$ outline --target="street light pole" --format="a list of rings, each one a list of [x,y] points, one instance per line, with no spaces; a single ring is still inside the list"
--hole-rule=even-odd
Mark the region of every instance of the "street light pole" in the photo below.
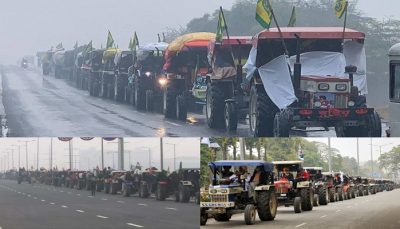
[[[371,176],[373,177],[374,170],[372,169],[374,169],[373,166],[373,153],[372,146],[373,148],[372,142],[372,138],[370,138],[370,146],[371,160]]]
[[[361,174],[359,172],[360,165],[359,162],[359,138],[357,138],[357,175]]]
[[[330,138],[328,138],[328,164],[329,172],[332,172],[332,168],[331,157],[331,145]]]
[[[37,152],[36,161],[37,159],[36,164],[36,168],[38,172],[39,170],[39,136],[37,139]]]

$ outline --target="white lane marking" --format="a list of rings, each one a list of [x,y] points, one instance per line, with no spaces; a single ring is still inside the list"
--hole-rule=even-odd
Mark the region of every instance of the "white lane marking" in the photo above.
[[[47,201],[43,199],[41,201],[43,202]]]
[[[175,126],[182,126],[182,125],[172,122],[168,121],[165,121],[165,122]]]
[[[139,204],[137,205],[143,206],[147,206],[147,204]]]
[[[92,196],[88,196],[88,198],[95,198]]]
[[[77,212],[84,213],[86,211],[80,210],[76,210]]]
[[[106,198],[102,198],[102,200],[108,200]]]
[[[37,197],[34,197],[34,199],[37,199]]]
[[[99,215],[95,215],[99,218],[101,218],[105,219],[110,218],[105,216]]]
[[[123,201],[117,201],[115,202],[122,203],[126,203]]]
[[[324,218],[328,216],[326,215],[324,215],[319,218]]]
[[[71,192],[68,192],[68,194],[71,194]]]
[[[81,196],[81,194],[77,194],[77,196]]]
[[[49,204],[53,205],[56,203],[52,202]]]
[[[307,224],[308,223],[304,223],[300,224],[294,227],[297,227],[295,228],[301,227]]]
[[[172,208],[168,207],[165,209],[177,211],[177,209],[176,208]]]
[[[144,226],[139,225],[131,223],[128,223],[126,224],[134,227],[143,228]],[[1,228],[0,227],[0,229],[1,229]]]
[[[31,197],[31,195],[29,194],[26,196]]]
[[[338,209],[340,210],[336,210],[336,212],[340,212],[342,210]]]
[[[63,208],[69,208],[67,206],[63,205],[60,206]]]
[[[21,194],[21,192],[18,192],[18,194]]]
[[[65,191],[60,190],[59,192],[61,192],[61,193]]]

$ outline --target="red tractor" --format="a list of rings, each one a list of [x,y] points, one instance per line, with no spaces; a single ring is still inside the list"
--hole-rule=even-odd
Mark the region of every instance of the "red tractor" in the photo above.
[[[245,80],[251,89],[250,94],[250,131],[253,136],[266,136],[289,137],[291,131],[298,130],[304,131],[311,127],[318,127],[327,130],[334,127],[338,137],[381,137],[382,133],[381,120],[377,112],[372,108],[367,107],[366,96],[367,92],[366,67],[366,58],[364,46],[365,34],[351,29],[346,29],[343,34],[343,27],[290,27],[288,28],[281,28],[281,32],[274,28],[260,32],[254,38],[252,50],[245,66],[247,73]]]

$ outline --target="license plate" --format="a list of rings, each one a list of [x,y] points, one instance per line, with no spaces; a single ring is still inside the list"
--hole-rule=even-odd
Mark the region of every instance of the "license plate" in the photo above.
[[[202,207],[221,207],[223,208],[234,207],[234,202],[201,202],[200,205]]]

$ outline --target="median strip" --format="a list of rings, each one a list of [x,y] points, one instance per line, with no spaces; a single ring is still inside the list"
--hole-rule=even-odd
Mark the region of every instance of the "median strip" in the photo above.
[[[76,210],[77,212],[84,213],[86,211],[80,210]]]
[[[67,206],[63,205],[60,206],[63,208],[69,208]]]
[[[105,216],[99,215],[95,215],[99,218],[101,218],[105,219],[110,218]]]

